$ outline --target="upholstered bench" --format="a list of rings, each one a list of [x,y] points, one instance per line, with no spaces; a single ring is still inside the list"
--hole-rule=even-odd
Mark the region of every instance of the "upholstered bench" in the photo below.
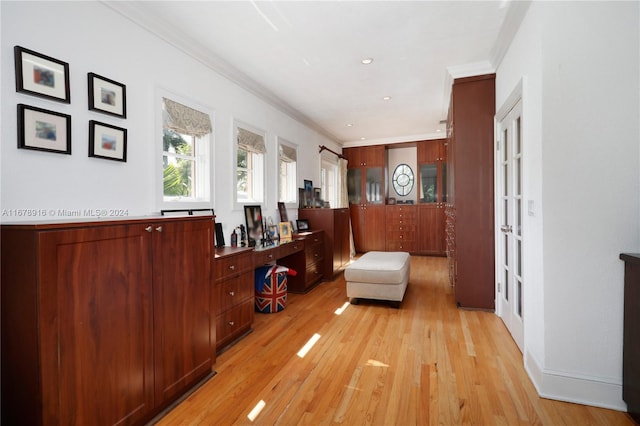
[[[374,251],[366,253],[346,268],[344,274],[346,285],[347,296],[352,304],[358,304],[358,299],[371,299],[391,301],[393,306],[397,308],[402,300],[409,281],[410,267],[410,255],[405,252],[379,252]]]

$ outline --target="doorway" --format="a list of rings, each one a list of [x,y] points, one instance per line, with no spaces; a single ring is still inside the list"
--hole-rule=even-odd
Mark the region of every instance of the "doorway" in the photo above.
[[[522,170],[523,165],[522,136],[522,101],[520,95],[514,103],[508,103],[513,107],[503,109],[504,113],[496,116],[497,120],[496,196],[496,275],[497,313],[502,319],[522,353],[524,345],[524,304],[523,255],[523,240],[522,225],[523,221]]]

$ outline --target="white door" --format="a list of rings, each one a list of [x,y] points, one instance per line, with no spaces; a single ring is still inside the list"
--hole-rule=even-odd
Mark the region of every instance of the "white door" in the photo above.
[[[524,335],[523,329],[524,315],[524,291],[522,255],[523,243],[522,227],[523,209],[522,184],[522,166],[523,162],[521,129],[522,125],[522,102],[520,100],[502,117],[498,117],[497,130],[498,134],[496,194],[497,206],[496,216],[497,222],[496,230],[497,296],[498,312],[521,351],[523,351]]]

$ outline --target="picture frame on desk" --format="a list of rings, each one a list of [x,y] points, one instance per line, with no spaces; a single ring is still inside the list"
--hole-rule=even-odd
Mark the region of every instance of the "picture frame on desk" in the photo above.
[[[310,227],[308,220],[304,219],[298,219],[297,221],[296,219],[297,230],[298,232],[307,231],[311,228]]]
[[[278,225],[278,229],[280,237],[280,242],[287,242],[291,241],[292,237],[292,233],[289,222],[280,222]]]

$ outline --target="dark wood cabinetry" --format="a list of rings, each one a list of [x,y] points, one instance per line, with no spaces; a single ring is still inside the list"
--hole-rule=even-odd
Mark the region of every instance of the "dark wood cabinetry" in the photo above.
[[[494,248],[494,195],[493,191],[494,169],[494,148],[495,74],[456,79],[453,85],[448,121],[447,172],[447,216],[449,220],[449,242],[448,253],[457,303],[463,307],[486,309],[495,309]]]
[[[417,248],[419,243],[418,226],[418,207],[414,205],[390,205],[386,207],[386,251],[395,251],[418,252]]]
[[[101,222],[4,225],[0,228],[2,247],[2,422],[8,424],[136,424],[146,420],[210,373],[216,356],[213,350],[214,333],[210,313],[210,269],[213,229],[212,216],[194,219],[105,221]]]
[[[358,252],[385,251],[385,211],[384,207],[386,192],[385,182],[386,150],[384,145],[343,149],[343,154],[348,160],[347,188],[348,186],[350,213],[355,247]]]
[[[235,340],[251,330],[254,316],[254,264],[252,248],[237,248],[225,247],[215,249],[214,272],[212,303],[216,326],[216,348],[219,352]]]
[[[298,218],[308,220],[311,228],[315,230],[324,230],[324,277],[330,279],[336,273],[346,267],[350,261],[350,225],[349,209],[345,208],[339,208],[337,209],[300,209],[298,212]]]
[[[619,256],[625,262],[624,285],[624,318],[623,341],[623,399],[626,403],[628,412],[636,422],[640,424],[640,254],[623,254]]]

